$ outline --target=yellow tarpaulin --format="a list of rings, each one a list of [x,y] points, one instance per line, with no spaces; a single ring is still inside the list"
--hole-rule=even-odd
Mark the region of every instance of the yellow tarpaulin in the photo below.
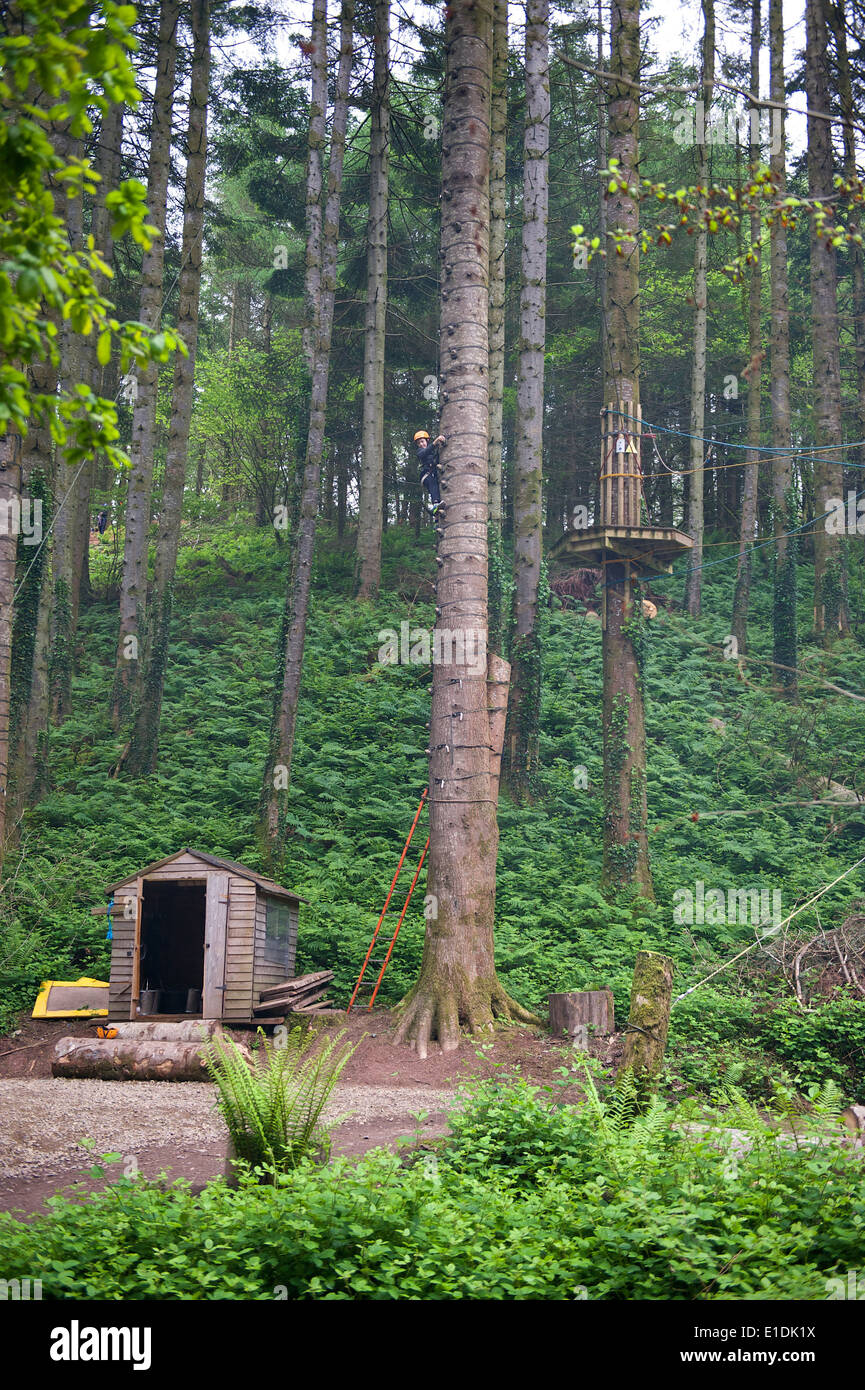
[[[83,977],[75,981],[43,981],[31,1017],[36,1018],[63,1018],[108,1016],[108,982]]]

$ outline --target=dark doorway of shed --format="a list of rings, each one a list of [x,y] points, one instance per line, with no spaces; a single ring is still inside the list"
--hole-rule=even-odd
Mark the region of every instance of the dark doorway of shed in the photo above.
[[[141,936],[139,1016],[174,1015],[201,1016],[204,979],[206,904],[206,887],[204,883],[144,882]]]

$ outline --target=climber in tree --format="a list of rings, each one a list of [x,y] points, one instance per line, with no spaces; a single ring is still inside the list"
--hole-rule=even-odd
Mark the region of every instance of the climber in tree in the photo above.
[[[439,457],[439,446],[445,443],[445,438],[441,435],[431,442],[427,431],[421,430],[414,435],[414,440],[417,450],[421,484],[430,495],[430,509],[434,515],[445,509],[441,501],[438,471],[440,462]]]

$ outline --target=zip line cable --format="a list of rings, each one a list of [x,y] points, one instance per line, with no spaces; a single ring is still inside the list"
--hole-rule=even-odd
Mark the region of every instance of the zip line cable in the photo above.
[[[807,901],[797,908],[769,932],[765,932],[759,937],[725,963],[719,966],[673,1000],[671,1008],[696,990],[703,984],[725,970],[742,957],[754,949],[769,937],[774,935],[795,918],[815,903],[828,891],[865,863],[865,855],[829,884],[825,885]],[[758,922],[758,926],[765,925]]]
[[[655,431],[695,440],[716,446],[722,445],[726,447],[760,452],[762,454],[776,454],[782,456],[795,456],[804,453],[809,454],[825,452],[832,450],[860,448],[865,446],[865,440],[861,440],[839,445],[809,446],[800,449],[769,446],[758,446],[714,439],[705,436],[661,426],[648,421],[643,421],[644,431]]]
[[[832,515],[833,511],[828,511],[813,518],[799,527],[794,528],[768,540],[747,548],[743,551],[737,550],[733,555],[710,561],[695,567],[688,567],[687,571],[680,569],[669,575],[660,575],[652,582],[660,582],[680,576],[685,572],[697,572],[707,568],[738,560],[741,554],[749,555],[768,546],[777,544],[778,540],[805,532],[816,525],[820,521]],[[855,494],[854,500],[858,501],[865,496],[865,488],[860,492]]]

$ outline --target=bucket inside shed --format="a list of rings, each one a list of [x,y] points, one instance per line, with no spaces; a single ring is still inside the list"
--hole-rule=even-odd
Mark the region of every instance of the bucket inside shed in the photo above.
[[[145,881],[141,929],[140,980],[140,1015],[201,1015],[204,970],[206,910],[206,888],[204,882]]]

